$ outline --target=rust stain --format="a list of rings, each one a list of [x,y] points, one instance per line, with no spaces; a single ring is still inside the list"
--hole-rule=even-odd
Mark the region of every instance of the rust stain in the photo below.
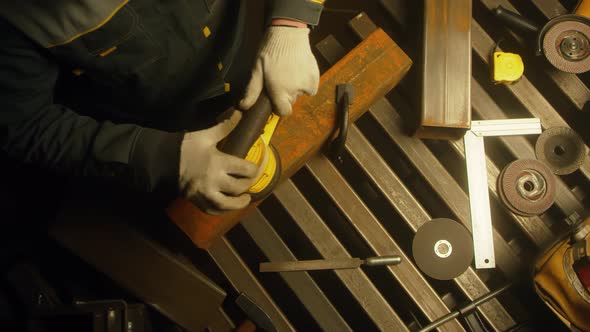
[[[319,89],[316,96],[303,96],[298,100],[290,117],[281,122],[273,136],[272,143],[279,152],[283,169],[282,180],[290,177],[304,165],[310,157],[317,153],[332,136],[336,122],[337,109],[335,103],[335,90],[337,84],[348,83],[353,84],[355,91],[355,99],[349,111],[351,121],[358,119],[374,102],[383,97],[405,76],[412,64],[412,60],[379,28],[321,76]],[[171,220],[200,248],[209,248],[213,242],[224,234],[235,225],[248,213],[257,206],[259,202],[252,204],[244,210],[236,211],[219,216],[213,216],[206,214],[184,199],[177,199],[167,209],[167,213]]]

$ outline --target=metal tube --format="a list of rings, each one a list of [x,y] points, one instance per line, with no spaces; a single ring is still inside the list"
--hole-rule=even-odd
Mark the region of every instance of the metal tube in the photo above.
[[[457,318],[462,315],[465,315],[476,309],[479,306],[495,298],[504,292],[512,286],[512,284],[508,284],[504,286],[479,298],[456,310],[436,320],[424,327],[417,332],[425,332],[433,330],[451,320]]]

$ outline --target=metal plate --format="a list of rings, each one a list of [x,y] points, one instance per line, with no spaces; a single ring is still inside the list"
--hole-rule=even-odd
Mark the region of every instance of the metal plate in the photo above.
[[[525,216],[532,216],[541,214],[547,210],[554,202],[555,198],[555,178],[550,169],[545,164],[536,160],[522,159],[511,163],[503,170],[498,178],[497,188],[500,199],[509,210],[517,214]]]
[[[576,132],[569,128],[565,127],[555,127],[547,130],[539,137],[536,143],[535,150],[537,158],[548,166],[554,174],[561,175],[565,175],[570,174],[579,169],[584,161],[586,154],[586,150],[584,142],[580,136]]]
[[[573,20],[567,20],[557,23],[548,29],[543,38],[543,52],[550,63],[560,70],[571,73],[582,73],[590,70],[590,38],[590,26],[584,23]]]
[[[417,265],[422,272],[435,279],[442,280],[449,280],[459,276],[468,269],[473,259],[473,251],[471,243],[471,238],[468,231],[462,225],[450,219],[441,218],[434,219],[422,226],[417,232],[414,238],[412,247],[413,255]]]

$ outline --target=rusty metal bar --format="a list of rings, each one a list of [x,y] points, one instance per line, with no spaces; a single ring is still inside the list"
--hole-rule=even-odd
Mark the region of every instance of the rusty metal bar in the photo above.
[[[524,75],[517,84],[509,85],[505,86],[525,107],[530,114],[540,119],[544,128],[559,127],[569,127],[569,125],[561,116],[557,111]],[[474,19],[472,23],[473,48],[482,61],[488,64],[489,60],[489,52],[495,45],[491,38]],[[590,158],[586,158],[580,169],[581,173],[588,179],[590,179]]]
[[[252,273],[228,240],[223,236],[219,241],[215,241],[212,246],[207,250],[209,254],[219,267],[237,292],[246,294],[249,297],[270,317],[276,327],[280,331],[295,331],[295,329],[270,296]]]
[[[307,168],[335,203],[372,250],[378,255],[398,255],[402,257],[403,264],[386,267],[392,276],[398,280],[401,285],[428,319],[432,320],[448,313],[449,310],[438,296],[434,290],[420,273],[410,258],[406,255],[393,238],[383,227],[372,213],[356,194],[343,177],[325,156],[319,155],[308,161]],[[443,328],[450,331],[464,330],[456,320]],[[347,148],[352,137],[348,136]]]
[[[577,108],[578,110],[582,109],[586,101],[590,100],[590,91],[577,75],[574,75],[560,71],[551,66],[546,66],[546,72],[559,88]],[[540,0],[542,1],[536,1],[535,4],[539,9],[553,13],[560,10],[559,6],[564,12],[565,10],[562,5],[557,1]],[[505,8],[518,13],[518,10],[507,0],[481,0],[484,6],[491,10],[501,5]],[[556,14],[549,16],[545,14],[548,19],[558,14]]]
[[[351,257],[348,252],[290,179],[276,188],[274,194],[296,223],[314,246],[324,258],[345,257]],[[405,324],[361,269],[354,270],[339,270],[333,271],[347,288],[353,296],[361,305],[367,314],[379,329],[385,331],[407,331]]]
[[[471,72],[471,49],[470,20],[472,7],[471,0],[425,0],[424,5],[424,41],[423,52],[421,116],[420,123],[415,135],[424,138],[454,138],[461,137],[470,126],[471,118],[470,94]]]
[[[402,50],[381,30],[377,30],[330,69],[322,75],[317,95],[312,97],[306,96],[299,98],[292,115],[280,124],[273,136],[272,143],[280,153],[283,171],[282,179],[286,179],[296,172],[312,156],[317,153],[325,142],[330,138],[336,122],[337,108],[334,95],[336,85],[345,82],[353,85],[356,95],[354,104],[349,108],[351,122],[361,116],[374,101],[382,97],[394,87],[408,71],[412,62]],[[219,216],[211,216],[203,213],[187,201],[178,199],[167,210],[169,217],[198,247],[207,248],[219,237],[241,220],[256,204],[252,204],[247,209]]]
[[[295,273],[282,273],[280,274],[287,284],[293,291],[322,329],[328,331],[351,331],[350,327],[331,303],[319,287],[307,272],[299,272]],[[259,210],[256,209],[242,220],[241,224],[246,230],[264,253],[271,261],[294,261],[298,259],[295,256],[289,249]]]
[[[507,119],[505,112],[497,105],[478,82],[474,79],[472,83],[473,111],[483,119]],[[556,177],[557,190],[556,201],[556,205],[568,216],[575,212],[583,211],[584,207],[567,186],[560,177]],[[510,152],[517,158],[526,158],[535,159],[535,150],[531,143],[524,137],[515,136],[507,137],[499,137],[499,139]]]

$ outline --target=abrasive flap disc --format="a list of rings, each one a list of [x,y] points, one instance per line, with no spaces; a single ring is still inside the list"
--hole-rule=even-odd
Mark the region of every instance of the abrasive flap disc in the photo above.
[[[539,137],[536,143],[535,149],[537,158],[548,166],[554,174],[561,175],[565,175],[570,174],[580,168],[586,156],[586,147],[584,142],[580,136],[572,129],[565,127],[553,127],[543,132]]]
[[[543,38],[542,44],[543,52],[550,63],[558,69],[570,73],[582,73],[590,70],[590,26],[580,21],[572,19],[567,19],[556,23],[548,29]]]
[[[449,280],[457,277],[467,270],[473,259],[473,246],[471,237],[466,228],[451,219],[439,218],[430,221],[421,226],[414,237],[412,247],[414,259],[419,269],[427,275],[435,279],[442,280]]]
[[[541,214],[547,210],[554,202],[556,189],[555,178],[550,169],[543,163],[537,160],[522,159],[513,162],[506,166],[499,176],[497,181],[497,189],[498,195],[503,204],[511,211],[516,214],[524,216],[532,216]]]

